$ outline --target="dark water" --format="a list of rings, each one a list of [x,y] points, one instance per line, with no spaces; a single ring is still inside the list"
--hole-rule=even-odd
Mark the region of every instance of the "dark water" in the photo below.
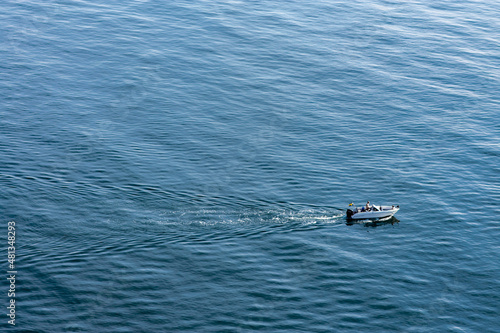
[[[3,1],[0,13],[0,204],[6,244],[8,221],[16,221],[16,327],[12,328],[4,314],[3,329],[45,332],[496,332],[500,331],[500,96],[500,4],[494,1],[288,1],[35,1]],[[396,221],[347,224],[342,214],[350,200],[362,205],[367,199],[378,204],[400,204]],[[9,285],[4,279],[2,294],[5,307]]]

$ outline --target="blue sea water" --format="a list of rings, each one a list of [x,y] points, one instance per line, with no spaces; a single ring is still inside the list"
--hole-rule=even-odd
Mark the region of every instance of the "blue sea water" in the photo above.
[[[7,221],[16,222],[16,327],[3,315],[2,329],[43,332],[500,332],[500,3],[493,1],[409,1],[369,0],[349,1],[164,1],[10,0],[0,3],[0,214],[4,231],[4,273],[7,269]],[[346,223],[344,212],[349,201],[362,205],[368,200],[377,204],[400,204],[396,218],[384,223]],[[1,283],[5,315],[9,284]]]

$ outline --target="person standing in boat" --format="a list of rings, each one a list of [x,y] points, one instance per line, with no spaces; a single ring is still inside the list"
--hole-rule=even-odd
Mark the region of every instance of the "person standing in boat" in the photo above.
[[[370,211],[370,203],[368,200],[366,206],[366,211]]]

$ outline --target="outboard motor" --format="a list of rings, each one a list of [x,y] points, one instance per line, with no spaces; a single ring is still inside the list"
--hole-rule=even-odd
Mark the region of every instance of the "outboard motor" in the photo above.
[[[347,214],[347,219],[351,219],[351,218],[354,213],[351,209],[347,209],[346,216]]]

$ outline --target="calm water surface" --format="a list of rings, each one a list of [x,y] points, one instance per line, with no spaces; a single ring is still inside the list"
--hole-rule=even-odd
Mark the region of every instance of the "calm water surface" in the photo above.
[[[16,221],[16,326],[0,323],[5,330],[56,332],[499,332],[500,303],[500,4],[494,1],[310,1],[71,1],[9,1],[0,4],[0,157],[0,210],[6,236],[8,221]],[[348,202],[401,205],[396,218],[384,223],[346,223],[343,216]],[[6,281],[2,288],[4,307],[8,304]]]

